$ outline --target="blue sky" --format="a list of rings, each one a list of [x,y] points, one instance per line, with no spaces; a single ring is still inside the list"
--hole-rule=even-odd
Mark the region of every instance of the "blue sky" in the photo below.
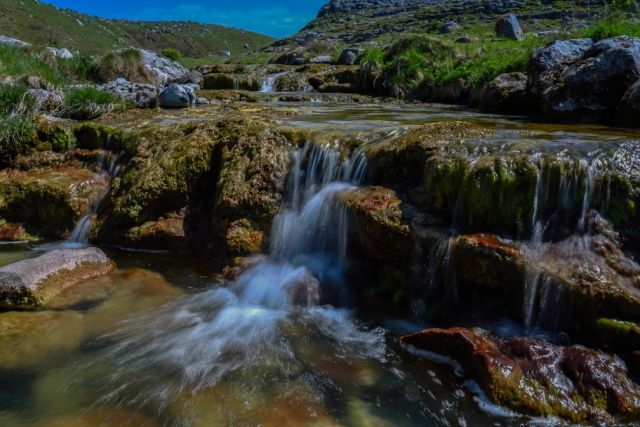
[[[109,18],[123,18],[139,20],[188,20],[230,26],[258,32],[279,38],[294,34],[308,22],[315,17],[321,6],[330,0],[188,0],[184,1],[166,0],[120,0],[98,1],[74,0],[48,0],[47,2],[63,8],[69,8],[84,13]]]

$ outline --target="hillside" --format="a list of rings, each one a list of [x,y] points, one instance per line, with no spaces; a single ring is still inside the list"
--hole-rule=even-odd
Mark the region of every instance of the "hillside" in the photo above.
[[[274,38],[248,31],[218,25],[204,24],[187,21],[172,21],[156,22],[107,19],[87,15],[68,9],[62,9],[34,0],[0,0],[0,34],[36,44],[58,47],[65,47],[71,50],[78,50],[84,53],[99,53],[118,48],[133,46],[156,51],[166,48],[175,48],[185,57],[192,58],[196,57],[219,56],[220,51],[230,51],[233,56],[241,56],[274,42]],[[249,45],[249,49],[244,48],[245,43]]]
[[[454,0],[450,1],[434,0],[332,0],[320,9],[318,16],[296,34],[273,44],[272,50],[287,46],[305,45],[309,39],[322,40],[339,45],[366,44],[386,44],[404,33],[423,33],[442,34],[444,39],[455,40],[462,36],[477,37],[486,40],[494,35],[494,25],[498,17],[506,13],[514,13],[519,18],[524,31],[540,35],[567,30],[574,30],[588,25],[590,21],[599,18],[604,10],[603,0],[568,1],[564,0],[525,0],[515,1],[487,0]],[[445,30],[445,23],[456,23]]]

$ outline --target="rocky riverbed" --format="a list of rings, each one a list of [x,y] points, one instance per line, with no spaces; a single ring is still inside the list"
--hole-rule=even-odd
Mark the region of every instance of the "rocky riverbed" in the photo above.
[[[67,134],[75,147],[63,153],[41,151],[20,158],[2,172],[0,212],[4,243],[0,248],[0,343],[0,419],[6,425],[204,425],[219,424],[308,425],[536,425],[543,422],[618,425],[635,422],[640,411],[638,386],[640,331],[640,268],[635,259],[638,248],[638,133],[595,125],[540,125],[524,119],[489,115],[456,107],[372,102],[324,103],[299,101],[262,104],[235,101],[186,110],[135,111],[92,123],[56,122],[57,132]],[[31,266],[47,266],[35,277]]]

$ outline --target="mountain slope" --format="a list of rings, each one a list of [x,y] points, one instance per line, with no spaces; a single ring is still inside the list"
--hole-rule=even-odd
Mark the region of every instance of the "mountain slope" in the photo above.
[[[404,33],[422,33],[443,34],[443,38],[453,41],[461,36],[479,37],[485,40],[495,35],[494,28],[496,20],[503,14],[514,13],[519,19],[525,31],[539,34],[551,31],[556,32],[587,25],[590,20],[597,19],[605,10],[602,0],[585,0],[579,1],[561,0],[383,0],[332,0],[320,9],[317,17],[308,24],[297,34],[275,43],[273,47],[303,45],[310,39],[321,40],[342,45],[367,42],[387,43]],[[451,21],[457,24],[451,27],[451,31],[443,32],[444,24]]]
[[[184,57],[200,57],[219,54],[222,50],[229,51],[235,56],[260,48],[274,42],[274,38],[256,33],[218,25],[197,23],[188,21],[170,21],[156,22],[107,19],[91,16],[67,9],[62,9],[34,0],[0,0],[0,34],[35,44],[67,48],[89,53],[98,53],[118,48],[133,46],[158,51],[165,48],[176,48]],[[249,49],[244,48],[245,43],[249,45]]]

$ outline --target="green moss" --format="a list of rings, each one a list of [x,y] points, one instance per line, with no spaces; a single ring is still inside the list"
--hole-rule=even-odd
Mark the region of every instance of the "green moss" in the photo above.
[[[111,136],[117,133],[122,133],[117,127],[98,124],[93,122],[91,123],[85,123],[77,125],[72,128],[72,131],[77,141],[77,145],[79,148],[92,149],[99,149],[105,147],[109,141]]]

